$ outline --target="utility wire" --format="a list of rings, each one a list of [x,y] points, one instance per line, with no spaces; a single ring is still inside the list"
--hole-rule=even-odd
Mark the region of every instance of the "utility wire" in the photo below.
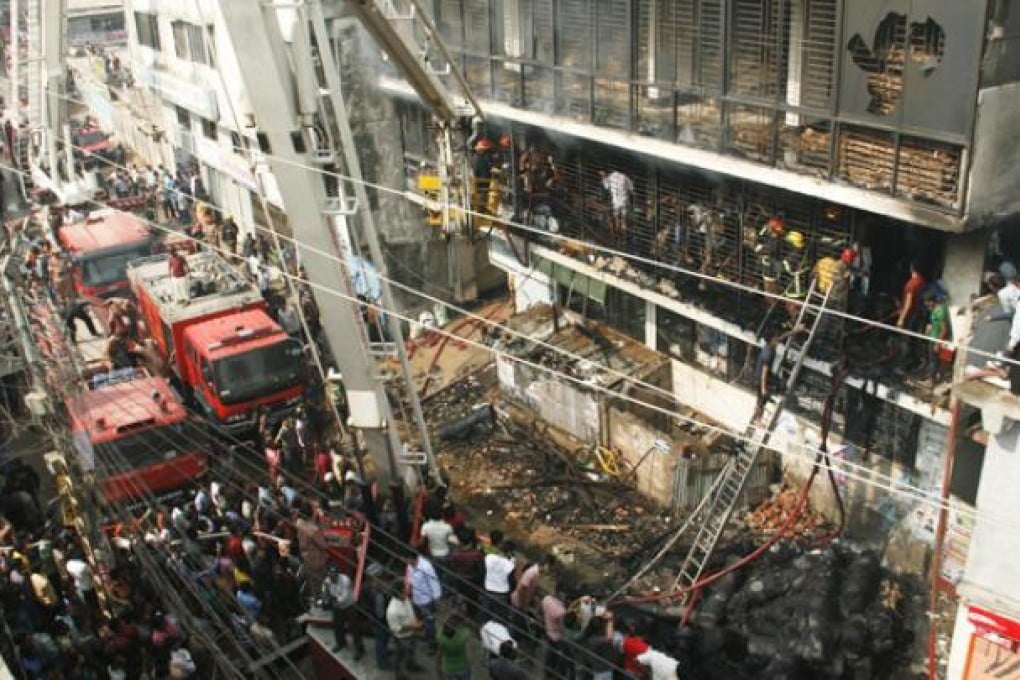
[[[1007,365],[1020,365],[1020,360],[1009,358],[996,353],[972,348],[964,342],[955,340],[939,340],[922,333],[842,311],[791,298],[748,285],[677,265],[561,234],[556,234],[501,216],[484,213],[449,202],[445,203],[429,200],[429,205],[437,204],[449,210],[456,210],[480,219],[494,221],[505,227],[534,234],[660,269],[768,299],[775,303],[791,304],[801,306],[857,323],[914,339],[951,347]],[[361,185],[377,191],[398,196],[416,204],[422,202],[421,198],[405,189],[396,188],[324,169],[259,151],[260,156],[335,179]],[[117,164],[73,144],[73,148],[114,168],[130,171],[127,166]],[[88,103],[54,91],[54,96],[88,108]],[[245,147],[229,146],[230,150],[243,155],[249,151]],[[187,130],[186,134],[195,137],[196,133]],[[174,190],[191,198],[185,191]],[[336,258],[331,253],[324,256]]]
[[[758,445],[752,437],[735,433],[723,427],[678,413],[670,410],[583,380],[521,357],[505,354],[483,343],[456,335],[442,329],[432,329],[437,333],[489,352],[497,356],[607,395],[651,410],[688,424],[704,428],[753,445]],[[830,469],[852,479],[943,509],[953,510],[962,514],[976,516],[978,511],[943,502],[940,494],[934,494],[889,475],[879,473],[871,468],[844,460]],[[313,282],[303,283],[346,301],[377,310],[381,313],[389,313],[409,323],[416,321],[393,310],[386,310],[380,304],[362,301],[340,292]],[[794,455],[813,463],[815,457],[820,450],[807,444],[791,444],[789,449],[783,450],[769,443],[766,448],[782,455]],[[158,223],[135,216],[139,220],[160,231],[181,235],[177,231]],[[655,391],[663,389],[625,375],[627,382]],[[549,349],[569,358],[577,358],[568,351],[551,344]],[[93,199],[88,202],[101,207],[120,211],[106,203]],[[599,365],[599,371],[613,374],[613,369]],[[512,335],[515,331],[499,324],[494,324]],[[283,276],[294,276],[284,271]],[[199,239],[184,237],[202,243]],[[530,338],[528,342],[541,342]],[[884,485],[878,479],[886,480]]]

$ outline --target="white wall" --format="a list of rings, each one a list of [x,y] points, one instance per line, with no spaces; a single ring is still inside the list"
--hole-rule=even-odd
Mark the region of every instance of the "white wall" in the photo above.
[[[964,677],[970,645],[971,637],[976,630],[974,626],[968,619],[966,602],[961,601],[957,609],[953,634],[951,650],[948,666],[944,677],[954,679]]]
[[[1020,609],[1020,580],[1017,576],[1020,559],[1020,534],[1015,523],[1018,490],[1020,486],[1020,452],[1018,448],[1018,433],[1020,426],[1016,425],[998,436],[989,437],[975,506],[979,514],[972,536],[964,581],[967,585],[993,594],[1002,602],[987,602],[982,604],[994,609],[1005,606],[1013,610]]]
[[[515,313],[522,313],[531,307],[540,304],[552,304],[552,285],[545,275],[537,272],[532,272],[531,277],[514,273],[510,274],[511,289],[514,293]]]

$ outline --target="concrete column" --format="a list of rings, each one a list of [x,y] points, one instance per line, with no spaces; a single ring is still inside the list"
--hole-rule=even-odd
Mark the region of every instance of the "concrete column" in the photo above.
[[[8,49],[10,50],[10,70],[9,74],[11,91],[9,97],[8,109],[16,122],[18,119],[18,113],[20,106],[20,90],[19,86],[20,70],[20,9],[21,11],[20,0],[11,0],[9,8],[10,16],[10,41]]]
[[[950,306],[956,306],[968,303],[971,295],[979,292],[983,273],[986,250],[989,235],[987,230],[983,229],[969,233],[949,236],[945,243],[943,275],[942,279],[948,289]]]
[[[647,299],[645,302],[646,307],[645,320],[645,345],[650,349],[655,350],[657,345],[657,304]]]
[[[806,26],[805,0],[791,0],[790,7],[790,26],[788,39],[789,49],[789,58],[787,72],[787,87],[786,104],[798,107],[801,103],[802,80]],[[786,125],[792,127],[798,127],[800,123],[800,115],[793,112],[787,112],[785,119]]]

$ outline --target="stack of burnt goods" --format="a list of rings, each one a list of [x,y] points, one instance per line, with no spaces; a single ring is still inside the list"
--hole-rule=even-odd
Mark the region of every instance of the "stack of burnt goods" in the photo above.
[[[920,616],[908,616],[906,610],[923,612],[923,596],[881,569],[879,557],[870,551],[857,552],[835,543],[823,549],[804,549],[783,542],[750,566],[733,572],[705,590],[690,627],[682,632],[680,653],[689,660],[692,678],[807,678],[818,679],[896,677],[906,671],[912,638],[909,624]],[[732,562],[743,552],[735,549]]]
[[[819,534],[827,524],[825,517],[819,513],[812,511],[807,503],[798,513],[801,502],[801,491],[785,486],[745,516],[745,523],[750,529],[770,535],[782,529],[786,537],[810,537]]]

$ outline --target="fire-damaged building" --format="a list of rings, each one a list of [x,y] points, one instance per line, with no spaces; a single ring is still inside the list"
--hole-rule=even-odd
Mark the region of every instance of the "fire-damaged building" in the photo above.
[[[471,141],[477,175],[500,177],[506,223],[490,225],[490,261],[507,273],[517,312],[548,304],[574,318],[608,327],[668,359],[669,370],[656,372],[656,385],[671,391],[678,408],[741,433],[755,414],[759,357],[768,337],[789,330],[814,284],[834,267],[848,280],[847,294],[825,300],[829,318],[815,338],[772,440],[783,456],[756,461],[794,479],[807,479],[819,444],[836,453],[852,537],[881,548],[892,568],[930,574],[944,587],[963,580],[985,458],[972,452],[949,386],[965,334],[960,319],[969,300],[1015,273],[1020,250],[1016,229],[1020,145],[1014,132],[1020,83],[1020,17],[1008,0],[768,0],[433,0],[430,16],[487,116],[483,128]],[[384,74],[379,81],[398,107],[409,185],[420,160],[429,156],[428,117],[400,78]],[[601,419],[589,424],[587,436],[606,446],[623,438]],[[689,508],[698,490],[671,482],[672,507]],[[828,395],[834,404],[829,441],[820,440],[820,416]],[[822,490],[813,501],[834,512],[833,497]]]

